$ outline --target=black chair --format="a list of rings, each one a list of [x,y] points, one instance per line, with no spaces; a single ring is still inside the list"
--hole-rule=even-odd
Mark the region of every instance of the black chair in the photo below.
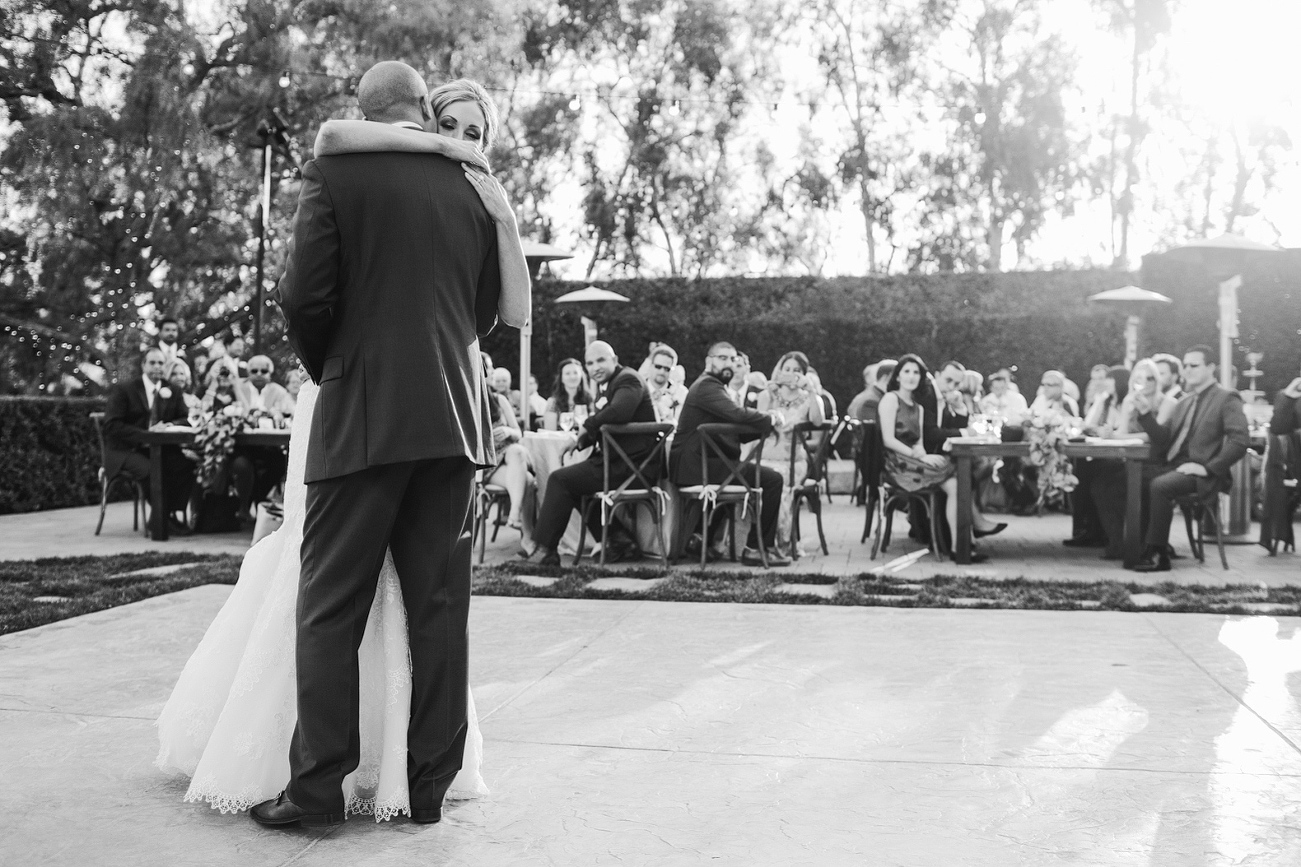
[[[488,483],[483,480],[488,471],[482,471],[476,476],[475,495],[475,513],[472,534],[472,546],[476,540],[479,548],[478,561],[481,565],[484,562],[487,538],[487,522],[493,505],[498,508],[492,524],[492,541],[495,542],[500,528],[507,523],[510,501],[510,495],[506,488],[499,485]]]
[[[1275,556],[1280,545],[1285,550],[1296,550],[1293,526],[1294,515],[1301,503],[1301,431],[1269,435],[1264,462],[1264,470],[1260,544],[1266,548],[1271,556]]]
[[[825,475],[833,439],[831,435],[834,426],[830,423],[816,424],[811,422],[796,424],[792,431],[788,483],[792,492],[791,535],[792,551],[797,550],[801,536],[799,520],[801,505],[807,502],[809,511],[815,516],[821,548],[824,555],[829,553],[823,529],[821,497],[823,491],[827,486]],[[802,448],[806,456],[806,474],[798,483],[795,477],[796,458]]]
[[[1204,547],[1204,527],[1208,522],[1213,530],[1223,568],[1229,569],[1219,521],[1219,492],[1215,491],[1207,495],[1193,494],[1174,499],[1184,516],[1189,545],[1199,563],[1205,563]]]
[[[725,437],[741,437],[753,435],[753,429],[745,425],[721,423],[706,423],[697,428],[701,441],[700,458],[702,479],[709,479],[709,462],[711,458],[723,464],[727,473],[721,483],[707,483],[679,488],[679,493],[684,499],[701,506],[702,514],[701,567],[705,566],[710,548],[709,533],[713,515],[719,508],[730,507],[730,554],[733,561],[737,560],[736,545],[736,506],[740,505],[743,511],[753,507],[754,520],[758,521],[762,511],[762,490],[757,483],[765,438],[758,439],[750,456],[742,461],[732,460],[722,450],[720,440]],[[763,567],[768,568],[768,555],[761,531],[756,533]],[[745,479],[743,472],[745,467],[752,467],[756,484],[752,486]]]
[[[872,463],[869,469],[879,466],[879,471],[871,477],[879,480],[879,489],[870,495],[869,504],[863,539],[865,540],[872,518],[871,499],[880,503],[871,559],[875,559],[879,553],[887,550],[892,533],[893,515],[896,510],[907,510],[913,503],[917,503],[925,514],[930,527],[930,548],[937,560],[942,560],[941,542],[943,530],[943,518],[940,498],[943,492],[938,486],[912,491],[901,488],[894,484],[885,468],[885,449],[878,423],[868,422],[865,432],[866,448],[870,450]]]
[[[114,485],[120,482],[126,482],[134,486],[133,501],[133,531],[140,530],[140,518],[146,516],[146,505],[148,501],[148,495],[141,483],[137,482],[122,472],[115,474],[112,478],[108,478],[104,468],[107,463],[106,445],[103,432],[104,412],[93,412],[89,414],[94,424],[101,451],[101,465],[98,474],[101,490],[100,512],[95,534],[100,535],[105,516],[109,494]],[[146,518],[146,528],[148,523]]]
[[[874,518],[880,504],[880,493],[881,479],[884,469],[884,449],[877,421],[850,420],[850,425],[856,439],[855,472],[858,479],[856,497],[859,503],[867,506],[860,544],[865,543],[872,530]]]
[[[654,519],[663,563],[668,567],[670,555],[663,532],[668,495],[657,483],[666,471],[666,439],[674,429],[673,424],[639,423],[608,424],[601,426],[604,482],[602,493],[592,496],[584,496],[579,507],[583,519],[578,548],[573,563],[578,566],[585,546],[589,511],[600,508],[603,540],[608,540],[609,529],[619,508],[627,506],[634,512],[637,504],[644,504]],[[620,437],[653,435],[656,439],[652,448],[639,462],[630,457],[619,441]],[[629,475],[618,485],[612,485],[612,466]],[[605,566],[607,545],[602,542],[600,564]],[[635,531],[632,538],[637,542]]]

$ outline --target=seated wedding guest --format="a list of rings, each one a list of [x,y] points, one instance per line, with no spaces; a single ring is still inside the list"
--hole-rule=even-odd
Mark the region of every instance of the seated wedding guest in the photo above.
[[[262,410],[272,415],[277,421],[278,426],[285,419],[292,417],[295,409],[295,401],[286,388],[272,381],[275,366],[269,356],[263,355],[256,355],[248,361],[248,379],[236,386],[244,391],[244,401],[250,409]]]
[[[498,367],[493,369],[488,380],[492,391],[503,396],[509,401],[517,420],[521,412],[521,392],[517,389],[512,388],[513,378],[510,369],[502,367]]]
[[[807,474],[807,456],[803,448],[796,448],[793,465],[791,458],[793,430],[796,425],[807,422],[820,424],[825,420],[824,405],[809,375],[811,368],[804,353],[790,350],[780,358],[766,389],[759,397],[757,411],[762,414],[779,413],[781,420],[765,438],[762,465],[781,474],[782,485],[775,540],[777,548],[795,558],[802,554],[791,546],[792,497],[791,478],[793,472],[795,485],[801,484]]]
[[[873,419],[877,417],[877,405],[881,400],[881,396],[886,393],[885,383],[878,381],[881,374],[881,366],[885,365],[885,361],[878,361],[863,368],[863,390],[850,398],[850,405],[844,407],[844,412],[848,417],[863,420]]]
[[[896,362],[892,359],[884,359],[864,369],[864,377],[868,387],[853,398],[845,411],[848,416],[865,421],[876,421],[879,402],[896,367]]]
[[[1095,488],[1099,475],[1112,470],[1111,463],[1098,459],[1077,459],[1072,462],[1077,485],[1072,495],[1072,535],[1062,543],[1071,547],[1104,547],[1107,541]],[[1129,371],[1122,366],[1104,369],[1104,375],[1092,386],[1094,398],[1084,418],[1083,433],[1089,437],[1112,438],[1120,428],[1122,417],[1121,401],[1128,393]]]
[[[1169,353],[1157,353],[1152,356],[1152,361],[1157,365],[1159,387],[1162,393],[1176,401],[1183,396],[1182,381],[1182,365],[1179,358]]]
[[[1139,423],[1149,435],[1153,451],[1164,458],[1163,463],[1144,466],[1150,503],[1150,516],[1143,559],[1133,569],[1140,572],[1170,571],[1168,544],[1175,498],[1189,494],[1208,495],[1217,491],[1228,491],[1231,485],[1231,468],[1245,455],[1249,442],[1248,427],[1239,394],[1216,385],[1214,355],[1209,347],[1198,345],[1186,351],[1182,360],[1183,385],[1186,391],[1166,425],[1156,421],[1151,403],[1143,396],[1135,396]]]
[[[963,436],[963,430],[969,426],[969,414],[967,404],[961,391],[961,386],[965,380],[966,368],[957,360],[950,360],[943,365],[935,375],[933,392],[929,379],[926,389],[931,401],[925,405],[926,417],[923,433],[923,442],[926,449],[934,454],[943,450],[945,440]]]
[[[966,370],[958,390],[966,407],[966,414],[970,416],[979,412],[979,402],[984,397],[983,388],[984,378],[978,371]]]
[[[885,471],[896,486],[912,492],[939,486],[946,495],[945,513],[950,539],[956,540],[957,500],[957,483],[953,461],[944,455],[929,453],[924,443],[923,433],[927,426],[925,418],[941,400],[933,392],[925,365],[917,355],[909,354],[900,358],[878,408],[880,430],[885,450]],[[1007,525],[992,523],[973,506],[972,513],[973,537],[979,538],[1001,532]],[[984,562],[989,558],[973,551],[972,562]]]
[[[1039,393],[1029,408],[1029,417],[1046,422],[1067,422],[1080,416],[1078,402],[1065,392],[1066,377],[1060,370],[1048,370],[1042,375]]]
[[[592,412],[593,399],[588,390],[586,376],[581,362],[570,357],[560,362],[551,397],[547,401],[542,424],[547,431],[564,430],[577,431]]]
[[[981,412],[986,416],[998,420],[1003,424],[1019,425],[1029,410],[1025,398],[1013,386],[1014,378],[1009,368],[1002,368],[989,376],[990,391],[980,401]]]
[[[169,386],[164,377],[165,362],[163,352],[155,347],[148,350],[141,356],[139,376],[116,383],[109,389],[103,425],[105,449],[105,475],[110,478],[121,472],[149,488],[150,460],[147,447],[142,445],[141,436],[146,430],[168,423],[187,424],[188,416],[185,401],[180,393]],[[186,533],[189,529],[173,515],[185,508],[194,479],[194,466],[176,445],[162,448],[163,486],[168,519],[173,532]]]
[[[289,371],[285,380],[285,389],[289,396],[296,401],[300,390],[307,376],[300,366]]]
[[[546,411],[547,400],[538,393],[538,381],[536,375],[530,374],[529,379],[528,398],[527,398],[530,421],[530,430],[541,429],[542,419]]]
[[[761,372],[752,371],[749,357],[744,353],[738,352],[732,378],[728,385],[729,392],[737,405],[747,409],[756,409],[758,402],[758,398],[767,385],[767,380]]]
[[[164,378],[175,391],[180,394],[186,405],[187,415],[192,416],[202,411],[202,400],[192,392],[192,379],[189,365],[182,358],[175,358],[165,363],[164,372]]]
[[[164,354],[165,360],[169,362],[186,358],[186,349],[178,344],[180,330],[178,320],[169,316],[160,320],[157,346]]]
[[[191,357],[194,388],[197,392],[200,383],[207,383],[207,374],[210,364],[210,360],[207,352],[201,349],[195,349]]]
[[[231,366],[219,360],[211,371],[212,379],[202,399],[202,404],[204,412],[220,412],[232,405],[240,406],[242,412],[247,413],[248,407],[245,393],[241,386],[241,381],[233,375]]]
[[[1090,492],[1099,519],[1106,548],[1103,559],[1118,560],[1123,558],[1124,517],[1126,505],[1126,480],[1123,461],[1116,459],[1095,459],[1089,462],[1091,475]],[[1152,413],[1158,423],[1165,424],[1169,419],[1177,402],[1160,391],[1157,365],[1150,359],[1140,359],[1128,373],[1128,391],[1118,387],[1117,394],[1125,394],[1120,405],[1119,417],[1108,438],[1149,442],[1149,436],[1139,423],[1135,401],[1140,395],[1150,404]],[[1147,521],[1141,519],[1140,525],[1145,526]],[[1079,478],[1079,463],[1075,471]]]
[[[703,442],[697,428],[702,424],[719,423],[744,425],[752,431],[743,438],[725,438],[718,443],[730,460],[740,460],[741,443],[767,436],[782,419],[777,411],[766,413],[739,406],[726,387],[732,379],[738,353],[729,342],[717,342],[709,348],[705,361],[705,370],[690,388],[680,415],[670,454],[670,476],[677,485],[721,484],[729,474],[726,466],[719,460],[708,461],[706,467],[708,478],[701,479],[701,458]],[[750,534],[741,559],[747,565],[763,565],[758,545],[761,538],[767,551],[769,566],[790,566],[791,560],[775,549],[779,512],[781,508],[783,480],[781,473],[767,466],[744,468],[746,482],[762,489],[762,507],[758,522],[751,522]],[[712,528],[702,528],[702,538],[708,540],[712,534]]]
[[[677,352],[666,344],[657,344],[649,359],[649,373],[646,381],[657,417],[661,423],[676,424],[687,390],[683,385],[672,382],[671,375],[678,360]]]
[[[837,404],[834,397],[823,385],[819,374],[816,369],[810,366],[807,376],[811,390],[816,394],[822,404],[824,420],[833,420],[838,417]]]
[[[489,408],[494,446],[497,459],[496,466],[484,478],[485,483],[499,485],[507,490],[510,502],[506,526],[522,531],[521,512],[531,468],[531,462],[527,449],[521,444],[522,432],[513,408],[506,395],[495,390],[489,390]]]
[[[235,335],[226,343],[227,358],[234,364],[237,375],[241,380],[247,378],[247,362],[245,358],[247,351],[247,344],[243,337]]]
[[[631,368],[620,365],[613,348],[605,341],[597,340],[588,345],[585,357],[587,372],[598,391],[593,414],[587,417],[576,440],[563,453],[594,446],[589,459],[553,471],[549,476],[545,495],[533,533],[536,547],[529,559],[544,565],[560,565],[558,546],[573,513],[584,495],[596,494],[604,489],[604,461],[601,450],[602,425],[657,421],[645,381]],[[589,532],[603,545],[607,562],[616,562],[631,557],[636,548],[631,532],[616,519],[607,538],[602,539],[601,511],[597,508],[587,515]],[[654,436],[639,435],[622,437],[619,444],[633,462],[640,462],[655,446]],[[629,475],[622,460],[611,460],[611,484],[621,484]]]
[[[243,378],[243,373],[240,369],[239,360],[231,355],[229,347],[235,344],[232,338],[228,344],[228,338],[219,335],[208,350],[209,363],[202,381],[205,389],[215,382],[219,370],[224,367],[229,371],[231,380],[237,380]]]
[[[1090,371],[1090,378],[1085,388],[1083,400],[1078,403],[1087,411],[1092,406],[1108,375],[1109,366],[1105,364],[1095,364]]]

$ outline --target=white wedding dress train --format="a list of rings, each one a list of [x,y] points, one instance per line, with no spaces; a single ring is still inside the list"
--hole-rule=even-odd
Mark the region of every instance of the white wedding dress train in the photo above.
[[[205,801],[222,812],[242,811],[278,795],[289,781],[289,744],[296,723],[295,620],[306,491],[304,482],[305,454],[317,389],[310,381],[300,391],[292,430],[282,527],[249,549],[242,564],[238,582],[185,667],[158,720],[160,748],[156,763],[161,770],[191,777],[186,801]],[[411,676],[406,617],[399,582],[391,557],[386,556],[359,653],[361,758],[358,768],[343,781],[346,812],[373,814],[378,822],[409,811],[407,747]],[[480,773],[482,742],[472,692],[467,696],[468,730],[462,767],[446,797],[453,799],[475,798],[488,793]]]

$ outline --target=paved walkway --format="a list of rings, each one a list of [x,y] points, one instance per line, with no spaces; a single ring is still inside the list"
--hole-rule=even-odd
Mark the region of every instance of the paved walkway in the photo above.
[[[0,863],[148,867],[155,865],[477,865],[914,865],[918,867],[1043,865],[1256,865],[1288,867],[1301,863],[1301,620],[1176,614],[929,610],[489,598],[475,598],[471,621],[471,676],[483,722],[488,799],[452,807],[436,827],[355,819],[335,830],[264,831],[249,820],[181,801],[186,785],[154,771],[155,718],[187,657],[230,590],[210,585],[0,638]]]
[[[174,537],[166,542],[153,542],[131,529],[130,503],[111,504],[100,536],[93,535],[99,507],[87,507],[0,517],[0,560],[158,550],[181,550],[243,554],[251,537],[249,533]],[[1100,550],[1064,548],[1060,541],[1070,535],[1070,517],[1054,514],[1038,517],[996,516],[1011,525],[1002,535],[983,540],[980,547],[992,557],[988,564],[960,567],[949,561],[937,562],[929,553],[896,574],[918,579],[939,575],[970,574],[990,577],[1088,581],[1107,579],[1151,583],[1148,577],[1125,571],[1117,563],[1100,561]],[[789,571],[844,575],[864,573],[921,547],[907,538],[907,520],[898,515],[890,548],[875,561],[870,559],[871,539],[860,545],[864,511],[849,504],[847,496],[836,496],[834,503],[824,506],[824,526],[830,554],[823,556],[818,548],[815,521],[807,512],[802,517],[805,550],[810,552]],[[1187,556],[1175,562],[1175,570],[1158,578],[1185,584],[1263,584],[1274,586],[1301,584],[1301,555],[1284,553],[1272,558],[1258,545],[1228,546],[1229,571],[1223,570],[1212,547],[1204,565]],[[502,527],[496,542],[488,545],[486,564],[516,560],[519,533]],[[1180,521],[1170,535],[1178,551],[1187,555],[1187,543]],[[724,561],[713,566],[715,570],[747,568]]]

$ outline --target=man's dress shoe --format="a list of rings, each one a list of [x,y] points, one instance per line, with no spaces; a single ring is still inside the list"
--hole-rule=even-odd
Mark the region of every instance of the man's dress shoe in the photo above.
[[[1171,564],[1168,555],[1163,551],[1155,555],[1150,554],[1133,566],[1133,571],[1142,573],[1163,572],[1171,571]]]
[[[274,799],[263,802],[253,807],[250,812],[253,819],[261,825],[272,828],[285,828],[299,825],[308,826],[329,826],[341,824],[345,819],[345,814],[310,814],[291,801],[286,792],[282,792]]]

